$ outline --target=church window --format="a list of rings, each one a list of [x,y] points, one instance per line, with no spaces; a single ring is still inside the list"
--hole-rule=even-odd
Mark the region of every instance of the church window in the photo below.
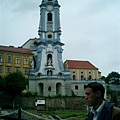
[[[58,75],[62,76],[62,73],[60,71]]]
[[[48,36],[49,39],[53,37],[52,36],[50,33]]]
[[[74,74],[73,76],[73,80],[77,79],[76,78]]]
[[[42,74],[39,72],[38,75],[39,76]]]
[[[78,90],[78,85],[75,85],[75,90]]]
[[[47,73],[47,75],[52,75],[52,70],[48,70]]]
[[[84,76],[82,74],[81,76],[81,80],[84,80]]]
[[[90,74],[88,78],[90,81],[92,78],[92,76]]]
[[[48,13],[48,21],[52,21],[52,13]]]
[[[51,87],[49,85],[48,89],[49,93],[51,91]]]

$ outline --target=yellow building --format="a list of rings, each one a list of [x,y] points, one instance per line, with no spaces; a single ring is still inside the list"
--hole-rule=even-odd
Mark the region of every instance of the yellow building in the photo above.
[[[71,72],[71,77],[72,79],[77,81],[86,80],[99,80],[101,77],[101,72],[98,71],[98,68],[97,68],[88,61],[84,61],[72,60],[66,60],[64,63],[64,68],[69,68]]]
[[[33,62],[33,56],[32,52],[28,49],[17,47],[19,48],[17,48],[13,46],[0,46],[0,75],[4,76],[5,75],[11,72],[17,71],[21,71],[26,77],[27,79],[28,77],[28,75],[30,71],[31,65],[32,60]]]

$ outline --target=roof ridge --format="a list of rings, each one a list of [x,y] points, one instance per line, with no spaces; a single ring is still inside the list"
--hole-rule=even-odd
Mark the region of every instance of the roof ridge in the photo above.
[[[68,64],[69,68],[80,68],[85,69],[83,68],[89,69],[87,68],[92,69],[99,69],[93,65],[90,61],[86,61],[82,60],[83,61],[79,60],[67,60],[64,62],[68,61]]]
[[[32,54],[31,50],[27,48],[18,47],[10,46],[12,47],[8,46],[4,46],[0,45],[0,50],[3,51],[13,52],[18,53],[31,54]]]

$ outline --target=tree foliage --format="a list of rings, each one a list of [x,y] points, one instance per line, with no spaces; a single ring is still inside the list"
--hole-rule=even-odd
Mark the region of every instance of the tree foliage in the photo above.
[[[105,79],[106,84],[107,83],[120,84],[119,79],[120,81],[120,74],[117,72],[111,72],[111,74],[110,72],[106,78]]]
[[[5,91],[9,93],[12,97],[14,99],[17,95],[21,94],[23,90],[25,90],[27,83],[27,81],[24,75],[20,72],[14,72],[9,74],[8,74],[5,79],[6,79],[6,84]]]
[[[0,91],[3,91],[4,90],[6,81],[5,82],[4,76],[3,78],[0,74]]]

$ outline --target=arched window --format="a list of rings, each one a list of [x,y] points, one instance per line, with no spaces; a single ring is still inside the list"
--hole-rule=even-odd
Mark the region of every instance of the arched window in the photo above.
[[[56,86],[56,94],[62,94],[62,84],[61,83],[57,83]]]
[[[48,21],[52,21],[52,13],[48,13],[48,17],[47,15],[48,19],[47,17]]]
[[[73,76],[73,80],[75,80],[76,79],[74,74]]]
[[[84,76],[82,74],[81,76],[81,80],[84,80]]]
[[[90,74],[88,78],[90,81],[92,78],[92,76]]]
[[[52,75],[52,70],[48,70],[47,73],[47,75]]]
[[[39,95],[42,96],[43,96],[44,92],[44,84],[42,83],[40,83],[38,84],[39,88]]]

